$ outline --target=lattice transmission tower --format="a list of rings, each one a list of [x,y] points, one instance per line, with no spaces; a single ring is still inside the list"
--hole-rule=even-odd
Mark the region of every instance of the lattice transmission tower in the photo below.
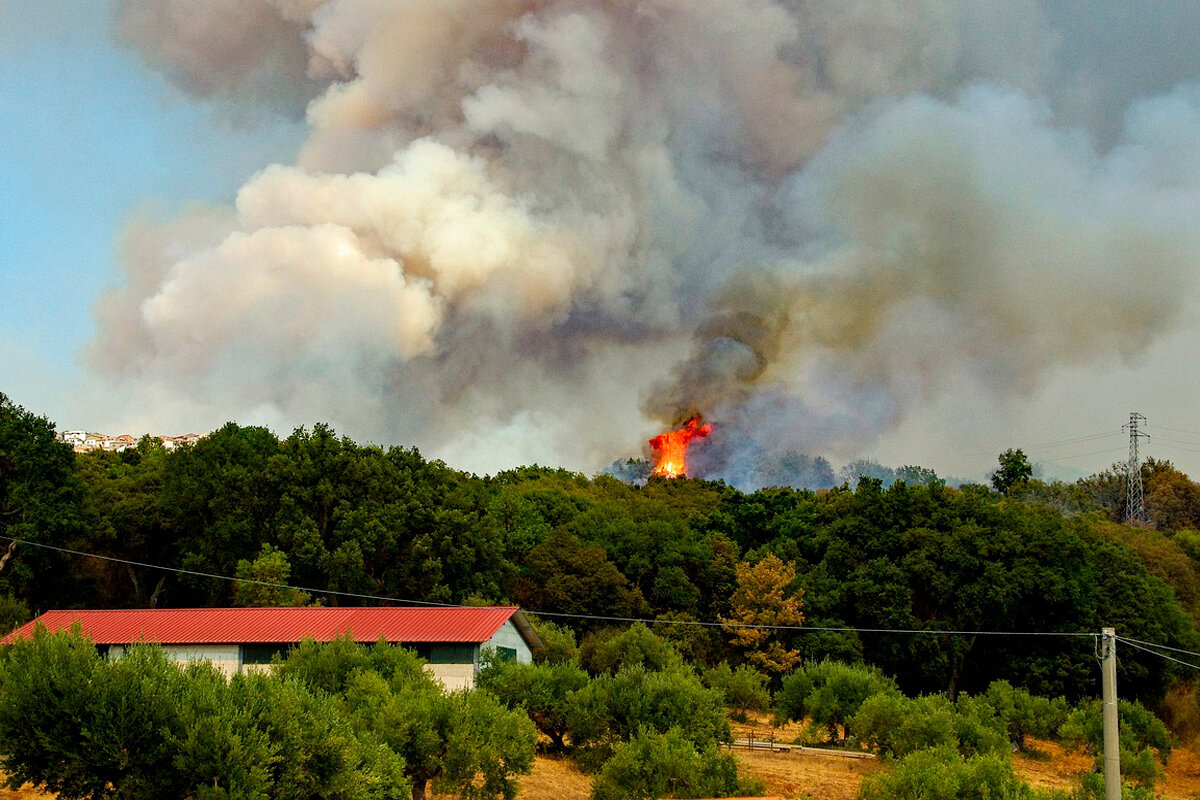
[[[1128,425],[1123,427],[1128,428],[1130,435],[1130,442],[1129,459],[1127,465],[1127,522],[1148,522],[1148,516],[1144,506],[1143,487],[1138,449],[1139,445],[1139,439],[1148,439],[1149,435],[1139,429],[1139,423],[1145,424],[1146,420],[1144,416],[1138,413],[1131,413]]]

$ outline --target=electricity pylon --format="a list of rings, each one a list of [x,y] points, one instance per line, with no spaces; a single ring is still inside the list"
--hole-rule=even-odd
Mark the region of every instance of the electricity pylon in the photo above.
[[[1146,423],[1146,418],[1138,413],[1131,413],[1129,422],[1127,426],[1130,434],[1130,448],[1127,466],[1127,522],[1136,523],[1144,523],[1149,521],[1144,505],[1143,487],[1138,449],[1139,438],[1149,439],[1149,435],[1139,430],[1139,423]]]

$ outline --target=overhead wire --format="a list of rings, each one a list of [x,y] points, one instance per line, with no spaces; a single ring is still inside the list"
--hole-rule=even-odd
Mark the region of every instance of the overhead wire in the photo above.
[[[1146,430],[1160,429],[1176,433],[1180,433],[1197,436],[1200,436],[1200,432],[1181,429],[1155,424],[1146,423]]]
[[[539,616],[610,622],[657,624],[713,628],[738,628],[800,632],[832,632],[912,635],[950,635],[1077,638],[1098,636],[1091,632],[954,630],[865,628],[835,626],[775,625],[695,620],[678,620],[583,614],[526,609],[527,613]],[[272,588],[292,590],[315,594],[366,600],[448,608],[461,608],[459,604],[424,601],[386,596],[298,586],[282,583],[230,576],[176,567],[171,567],[98,554],[7,536],[0,535],[0,540],[8,541],[70,555],[173,573]]]
[[[1134,643],[1130,640],[1117,636],[1116,640],[1136,649],[1152,654],[1169,661],[1200,671],[1200,665],[1184,661],[1168,655]]]
[[[1141,645],[1147,647],[1158,648],[1173,652],[1200,658],[1200,653],[1170,646],[1136,639],[1130,637],[1118,636],[1117,638],[1131,644]]]

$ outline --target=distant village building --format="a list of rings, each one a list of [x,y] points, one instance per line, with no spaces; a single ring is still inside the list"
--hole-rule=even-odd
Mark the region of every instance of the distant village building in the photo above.
[[[103,434],[76,430],[60,432],[57,436],[57,440],[71,446],[75,452],[87,452],[99,450],[117,452],[135,448],[139,440],[128,434],[110,436]],[[194,444],[203,438],[206,434],[191,433],[187,434],[150,437],[159,441],[167,450],[173,450],[180,446]]]
[[[193,609],[51,610],[0,639],[0,644],[10,644],[17,638],[30,637],[39,624],[52,632],[71,629],[74,625],[109,657],[120,657],[127,646],[140,642],[159,643],[172,659],[183,662],[204,659],[227,675],[268,668],[274,658],[307,639],[325,642],[347,634],[360,643],[371,644],[381,640],[410,648],[427,661],[427,670],[449,690],[473,688],[482,650],[495,649],[500,657],[530,664],[533,651],[543,645],[521,611],[515,607],[378,607],[356,608],[302,607],[294,608],[211,608]]]

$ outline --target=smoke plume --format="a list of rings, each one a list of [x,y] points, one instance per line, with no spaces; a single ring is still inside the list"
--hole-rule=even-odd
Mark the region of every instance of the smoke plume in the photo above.
[[[650,435],[699,411],[719,426],[711,476],[746,475],[744,459],[778,459],[788,451],[853,456],[963,375],[999,401],[1032,393],[1056,370],[1139,353],[1176,327],[1192,299],[1200,238],[1194,219],[1200,180],[1200,52],[1153,35],[1197,29],[1200,9],[1181,2],[1144,8],[1121,57],[1105,61],[1089,43],[1117,34],[1119,2],[1096,0],[1069,17],[1047,0],[865,0],[832,4],[805,0],[154,0],[120,0],[115,34],[186,93],[237,109],[268,108],[306,118],[310,134],[293,164],[264,165],[227,209],[193,209],[172,220],[131,222],[123,241],[127,282],[103,299],[91,362],[130,385],[165,424],[214,425],[228,418],[285,428],[326,419],[357,439],[410,443],[453,464],[484,471],[536,461],[590,470],[633,451]],[[1135,54],[1158,68],[1126,70]]]

